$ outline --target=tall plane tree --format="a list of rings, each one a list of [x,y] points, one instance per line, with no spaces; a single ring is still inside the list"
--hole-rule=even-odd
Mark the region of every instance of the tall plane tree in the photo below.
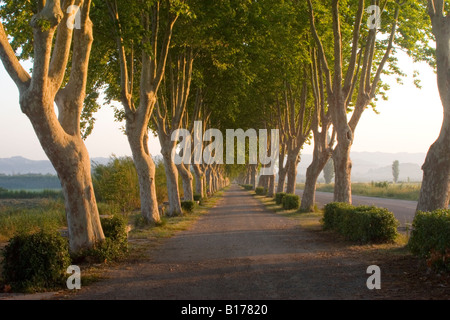
[[[445,14],[445,10],[446,4],[444,0],[428,0],[428,13],[431,19],[432,29],[436,42],[436,53],[437,77],[438,87],[444,111],[444,117],[442,126],[439,137],[429,149],[425,162],[422,169],[424,173],[420,195],[418,203],[417,210],[426,211],[432,211],[436,209],[448,209],[450,194],[450,90],[450,16]]]
[[[161,0],[155,1],[137,1],[129,2],[113,0],[98,1],[98,6],[109,12],[110,24],[104,24],[107,28],[112,25],[114,39],[110,44],[115,46],[115,52],[113,56],[119,66],[115,72],[121,76],[106,80],[113,98],[121,101],[123,108],[122,116],[125,120],[126,133],[132,153],[138,176],[140,188],[141,210],[143,217],[149,222],[159,222],[160,218],[155,187],[155,165],[148,148],[148,128],[151,115],[157,101],[157,96],[165,71],[172,35],[173,27],[179,16],[178,8],[173,6],[179,2]],[[119,77],[120,88],[116,88],[116,81]],[[103,41],[109,41],[108,37]],[[109,34],[107,30],[102,31]]]
[[[332,0],[331,7],[333,38],[333,49],[324,46],[317,27],[312,1],[308,0],[312,33],[318,49],[319,57],[324,74],[328,102],[331,113],[331,117],[337,136],[337,144],[334,151],[335,178],[334,201],[351,203],[352,199],[351,190],[351,168],[350,151],[353,143],[355,130],[363,112],[375,97],[384,67],[387,63],[393,47],[400,7],[394,4],[395,11],[390,29],[390,33],[386,45],[382,46],[375,40],[378,32],[376,27],[369,29],[364,38],[363,31],[363,19],[366,1],[358,0],[357,10],[355,15],[352,39],[344,39],[351,42],[351,52],[348,56],[344,56],[343,34],[342,29],[348,28],[341,16],[339,5],[340,0]],[[353,101],[355,88],[357,89],[356,103],[350,121],[348,121],[347,114],[350,105]],[[333,60],[329,59],[327,49],[333,50]],[[379,9],[383,12],[388,1],[383,1],[384,5]],[[371,1],[372,5],[379,4],[379,1]],[[381,60],[377,61],[376,57],[382,56]]]
[[[104,239],[93,189],[91,175],[90,159],[81,135],[80,119],[86,94],[86,86],[89,60],[93,38],[92,23],[89,16],[91,4],[90,0],[68,1],[47,0],[49,1],[9,1],[1,7],[1,15],[6,27],[0,21],[0,57],[6,70],[17,86],[20,94],[20,107],[30,120],[41,145],[57,172],[63,190],[69,233],[70,250],[76,252],[84,248],[91,248],[95,243]],[[33,58],[33,67],[31,75],[21,66],[15,50],[21,51],[21,58]],[[75,13],[80,15],[79,25],[75,19]],[[55,103],[58,109],[58,117],[55,112]],[[9,35],[5,32],[12,31]]]

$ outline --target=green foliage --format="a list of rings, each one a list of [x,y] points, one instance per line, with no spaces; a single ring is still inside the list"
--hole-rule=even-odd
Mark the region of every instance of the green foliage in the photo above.
[[[380,243],[391,242],[395,240],[397,236],[397,229],[398,223],[393,214],[386,209],[372,206],[361,206],[357,207],[344,203],[328,203],[324,209],[323,228],[326,230],[333,230],[341,234],[347,239],[351,241],[363,243]]]
[[[400,171],[399,166],[399,161],[397,160],[393,162],[392,169],[393,179],[394,183],[397,183],[398,181]]]
[[[253,190],[253,185],[249,184],[245,184],[247,185],[242,185],[242,187],[246,190]]]
[[[372,180],[371,184],[373,187],[378,188],[382,188],[387,189],[389,186],[389,182],[385,181],[381,182],[373,182]]]
[[[267,193],[267,189],[263,187],[257,187],[255,190],[256,195],[266,195]]]
[[[181,201],[181,206],[183,210],[189,213],[190,213],[194,210],[195,206],[195,202],[193,201]]]
[[[70,258],[68,245],[68,241],[56,232],[52,233],[41,231],[40,232],[31,234],[21,234],[11,238],[3,253],[4,260],[2,261],[3,271],[2,277],[6,284],[10,284],[13,290],[24,291],[33,291],[45,288],[55,288],[60,287],[65,284],[66,271],[70,263]]]
[[[48,231],[56,231],[67,227],[66,215],[63,201],[57,201],[43,200],[31,203],[27,202],[20,204],[15,199],[15,204],[13,205],[0,206],[0,241],[6,241],[18,233],[22,234],[36,232],[41,229]]]
[[[63,199],[63,195],[61,191],[51,190],[36,191],[36,192],[32,191],[28,191],[24,190],[16,191],[7,190],[0,187],[0,199]]]
[[[284,196],[285,198],[286,194],[285,192],[280,192],[282,193],[276,193],[275,197],[275,201],[277,205],[281,205],[283,202],[282,203]]]
[[[113,157],[107,165],[96,165],[93,170],[93,184],[97,200],[103,202],[116,204],[122,212],[125,212],[140,208],[140,204],[139,183],[135,167],[132,159],[128,157],[120,158]]]
[[[193,198],[195,202],[196,201],[200,201],[202,198],[203,197],[199,194],[194,194]]]
[[[333,180],[335,174],[334,169],[334,163],[332,158],[330,158],[323,170],[323,174],[325,181],[326,184],[330,184],[332,182],[332,178]]]
[[[115,215],[110,218],[101,218],[101,222],[103,230],[105,236],[105,240],[96,244],[93,248],[82,251],[73,256],[73,261],[78,262],[86,261],[100,263],[111,261],[116,261],[122,259],[126,254],[128,250],[128,245],[127,222],[126,218],[120,215]]]
[[[300,197],[297,195],[290,194],[286,194],[282,199],[282,201],[283,209],[287,210],[298,209],[300,206]]]
[[[429,266],[450,271],[450,210],[437,210],[432,212],[417,212],[413,222],[413,230],[408,245],[411,252],[416,255],[426,259]]]

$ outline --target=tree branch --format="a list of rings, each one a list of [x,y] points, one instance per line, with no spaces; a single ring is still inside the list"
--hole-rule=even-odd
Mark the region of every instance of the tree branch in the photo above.
[[[324,50],[322,42],[319,36],[316,28],[315,23],[314,13],[311,0],[308,0],[308,4],[310,12],[310,22],[312,33],[319,50],[319,57],[322,63],[322,68],[323,68],[325,72],[325,76],[327,87],[327,89],[330,95],[332,94],[333,90],[330,70],[328,64],[326,56]]]
[[[6,70],[12,79],[15,83],[21,93],[25,91],[29,86],[31,77],[25,70],[20,63],[13,50],[9,42],[2,23],[0,21],[0,57]]]
[[[75,0],[68,0],[64,2],[62,9],[64,17],[58,26],[57,31],[55,43],[50,63],[49,72],[49,77],[52,84],[52,91],[55,92],[60,88],[63,81],[69,58],[70,54],[71,45],[72,41],[73,31],[67,27],[67,22],[69,18],[76,14],[75,12],[67,13],[68,8],[74,4]]]

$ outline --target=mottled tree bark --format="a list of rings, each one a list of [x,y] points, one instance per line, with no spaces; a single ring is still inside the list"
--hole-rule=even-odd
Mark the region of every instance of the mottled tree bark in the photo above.
[[[193,184],[193,176],[189,169],[182,163],[183,164],[177,165],[178,172],[179,172],[182,179],[183,191],[183,195],[184,201],[193,201],[194,199]]]
[[[92,32],[92,23],[89,17],[91,1],[66,1],[61,8],[60,1],[46,1],[30,22],[33,29],[34,63],[32,77],[28,74],[20,64],[9,42],[3,26],[0,21],[0,57],[7,71],[19,89],[21,110],[27,115],[46,154],[57,172],[63,190],[69,233],[70,251],[77,252],[86,248],[91,248],[98,242],[104,240],[92,184],[89,155],[81,137],[80,118],[86,93],[88,66],[93,39]],[[67,6],[77,4],[81,11],[81,28],[74,30],[67,28],[68,17]],[[72,57],[72,65],[68,81],[62,89],[70,54]],[[56,102],[60,118],[56,117],[54,106]]]
[[[337,135],[337,143],[333,156],[335,168],[335,178],[334,201],[351,203],[352,199],[351,190],[351,167],[350,152],[353,141],[355,130],[363,112],[376,95],[381,75],[385,66],[389,59],[396,33],[400,6],[396,6],[390,35],[384,52],[377,52],[376,36],[377,28],[370,29],[365,39],[361,40],[361,29],[365,6],[365,1],[360,0],[355,19],[351,51],[345,76],[343,72],[343,48],[339,7],[339,0],[333,0],[331,6],[333,26],[333,51],[334,58],[332,75],[323,45],[315,25],[315,19],[311,0],[307,0],[310,13],[310,21],[313,37],[318,49],[318,54],[326,85],[327,97],[333,125]],[[354,97],[354,91],[357,87],[357,97],[354,110],[350,120],[347,120],[347,110]],[[378,66],[374,66],[374,60],[375,56],[382,56]],[[387,2],[379,9],[383,12]]]
[[[442,127],[438,138],[429,149],[424,165],[422,167],[423,173],[423,178],[421,190],[417,208],[418,211],[432,211],[438,209],[447,209],[449,204],[450,192],[450,20],[450,16],[444,16],[444,1],[440,0],[430,1],[428,3],[428,10],[432,23],[432,29],[436,39],[437,83],[444,111],[444,117]]]
[[[159,46],[160,34],[160,9],[161,1],[154,2],[150,10],[143,10],[141,15],[143,26],[147,33],[142,40],[145,46],[151,48],[152,54],[144,47],[141,52],[141,77],[139,83],[139,105],[136,106],[133,88],[136,83],[134,65],[134,48],[126,48],[121,28],[120,13],[117,4],[109,0],[105,0],[112,21],[114,25],[114,36],[117,46],[118,57],[120,64],[120,74],[121,100],[125,111],[126,131],[138,176],[141,200],[141,213],[148,223],[155,223],[160,221],[155,185],[155,166],[148,149],[148,127],[150,119],[157,101],[157,96],[165,71],[174,24],[178,18],[177,14],[169,13],[166,21],[164,38]],[[132,68],[128,66],[127,50],[132,52],[130,59]]]

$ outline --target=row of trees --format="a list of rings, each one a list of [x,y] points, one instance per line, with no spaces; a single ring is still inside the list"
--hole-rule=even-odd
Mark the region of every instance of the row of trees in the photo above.
[[[403,49],[417,61],[426,61],[437,67],[439,87],[444,107],[444,122],[440,137],[430,150],[424,168],[424,180],[418,209],[427,210],[448,206],[450,165],[449,156],[449,108],[450,100],[446,65],[449,55],[446,10],[444,0],[403,3],[397,0],[261,1],[153,0],[122,1],[112,0],[14,0],[1,3],[0,56],[7,71],[19,89],[21,109],[29,118],[44,150],[58,173],[66,201],[71,251],[77,251],[104,239],[92,186],[89,156],[83,141],[94,126],[93,113],[100,107],[98,99],[103,92],[107,105],[116,100],[121,105],[116,111],[117,121],[123,121],[138,175],[142,214],[148,222],[156,222],[160,219],[155,187],[155,165],[148,149],[148,138],[152,131],[159,136],[165,166],[171,215],[181,211],[178,183],[178,174],[182,179],[185,198],[192,199],[194,192],[203,195],[213,192],[225,184],[227,176],[242,176],[255,186],[259,165],[197,164],[198,153],[192,144],[191,154],[179,154],[192,160],[192,166],[175,165],[172,155],[178,151],[171,135],[182,127],[191,135],[212,127],[224,131],[229,128],[280,129],[279,171],[277,184],[274,174],[260,178],[259,182],[267,187],[270,194],[285,190],[294,193],[298,165],[304,143],[314,143],[314,157],[308,169],[302,209],[307,210],[313,208],[316,180],[332,156],[335,170],[335,201],[351,202],[351,169],[350,152],[358,122],[366,108],[375,108],[377,99],[385,97],[389,88],[380,78],[385,74],[404,75],[397,65],[396,52]],[[381,23],[377,26],[365,13],[366,8],[375,5],[381,9]],[[33,60],[32,72],[25,71],[19,60]],[[211,149],[206,143],[213,140],[206,138],[200,149]],[[430,48],[430,40],[436,40],[437,50]],[[268,144],[267,152],[276,146]]]

